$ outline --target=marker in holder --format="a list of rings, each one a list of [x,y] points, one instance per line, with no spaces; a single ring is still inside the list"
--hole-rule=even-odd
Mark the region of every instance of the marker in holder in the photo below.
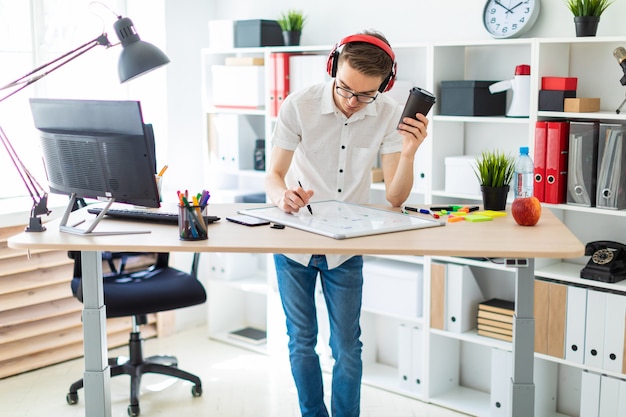
[[[207,212],[208,205],[203,205],[187,204],[185,205],[178,205],[178,228],[180,240],[204,240],[208,239],[207,226],[205,219]]]

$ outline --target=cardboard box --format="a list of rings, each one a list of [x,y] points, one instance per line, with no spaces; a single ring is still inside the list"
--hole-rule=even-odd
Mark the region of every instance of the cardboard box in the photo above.
[[[273,46],[284,46],[284,41],[281,29],[277,21],[271,20],[262,20],[257,19],[253,20],[243,20],[235,21],[234,26],[235,30],[234,39],[234,43],[235,47],[250,47]]]
[[[572,90],[539,90],[539,100],[538,111],[555,111],[564,112],[564,100],[567,98],[576,98],[576,91]]]
[[[492,116],[505,115],[506,107],[506,91],[490,94],[488,87],[498,81],[487,81],[460,80],[456,81],[441,81],[440,108],[440,114],[445,115],[468,116]]]
[[[262,108],[265,104],[265,90],[264,67],[255,65],[253,66],[238,66],[214,65],[211,67],[212,75],[212,91],[209,95],[213,100],[213,105],[217,107]]]
[[[600,110],[600,98],[564,98],[564,112],[596,112]]]
[[[464,194],[481,195],[480,184],[478,179],[474,171],[474,167],[476,167],[476,156],[466,155],[461,156],[452,156],[444,158],[445,168],[445,193]]]
[[[383,182],[383,172],[382,168],[372,168],[371,173],[372,183],[379,183]]]
[[[541,90],[577,90],[577,77],[541,77]]]

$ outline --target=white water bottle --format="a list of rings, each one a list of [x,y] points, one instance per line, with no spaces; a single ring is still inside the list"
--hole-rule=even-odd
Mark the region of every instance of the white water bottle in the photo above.
[[[517,198],[533,197],[534,169],[534,165],[529,153],[529,147],[520,147],[520,154],[517,159],[515,165],[515,169],[513,181],[514,189],[514,197]]]

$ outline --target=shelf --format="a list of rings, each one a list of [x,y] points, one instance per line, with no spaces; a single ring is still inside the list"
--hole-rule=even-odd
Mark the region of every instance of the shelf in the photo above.
[[[569,204],[554,204],[542,203],[543,207],[551,209],[567,211],[571,211],[594,214],[596,215],[609,216],[626,217],[626,210],[615,210],[605,209],[594,207],[580,206]]]
[[[478,336],[476,328],[463,333],[458,333],[434,329],[430,329],[430,333],[434,334],[452,339],[468,342],[478,345],[504,350],[511,351],[512,347],[511,343],[483,336]]]
[[[212,339],[253,351],[262,354],[267,355],[268,353],[267,343],[259,344],[247,343],[234,338],[230,337],[227,332],[224,332],[208,336]]]
[[[599,281],[580,278],[580,271],[584,266],[584,265],[565,262],[558,262],[542,268],[538,268],[535,272],[535,276],[536,276],[559,281],[582,287],[587,287],[591,289],[596,288],[601,288],[626,295],[626,280],[615,283],[606,283]]]
[[[520,118],[500,116],[495,117],[485,116],[457,116],[439,115],[435,115],[432,119],[436,121],[447,122],[479,123],[486,123],[513,124],[529,124],[529,118]]]
[[[603,110],[596,112],[587,113],[567,112],[541,111],[538,112],[538,117],[543,118],[575,119],[587,119],[603,121],[626,121],[626,114],[626,109],[622,109],[625,111],[619,114],[616,114],[615,110]]]
[[[246,292],[258,294],[262,295],[266,295],[269,290],[267,279],[264,273],[259,272],[259,273],[243,279],[226,280],[217,278],[210,278],[210,282],[213,284],[228,286]]]
[[[431,403],[455,410],[457,410],[470,415],[481,416],[486,416],[490,414],[490,394],[484,392],[461,386],[458,386],[442,394],[428,398]]]

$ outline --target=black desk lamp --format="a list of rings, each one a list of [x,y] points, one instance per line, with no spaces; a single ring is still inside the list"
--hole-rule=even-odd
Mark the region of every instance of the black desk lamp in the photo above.
[[[131,80],[170,62],[168,57],[161,50],[149,43],[142,41],[137,33],[131,20],[118,15],[118,19],[114,24],[114,28],[123,48],[119,58],[118,67],[119,78],[121,83]],[[38,216],[51,214],[47,207],[48,194],[20,160],[4,131],[0,128],[0,138],[12,161],[33,200],[29,223],[25,230],[29,232],[41,232],[46,230]],[[49,62],[38,67],[21,77],[0,88],[0,90],[16,88],[8,94],[0,99],[1,102],[95,47],[99,45],[107,47],[115,46],[110,43],[105,32],[94,39],[63,55]]]

